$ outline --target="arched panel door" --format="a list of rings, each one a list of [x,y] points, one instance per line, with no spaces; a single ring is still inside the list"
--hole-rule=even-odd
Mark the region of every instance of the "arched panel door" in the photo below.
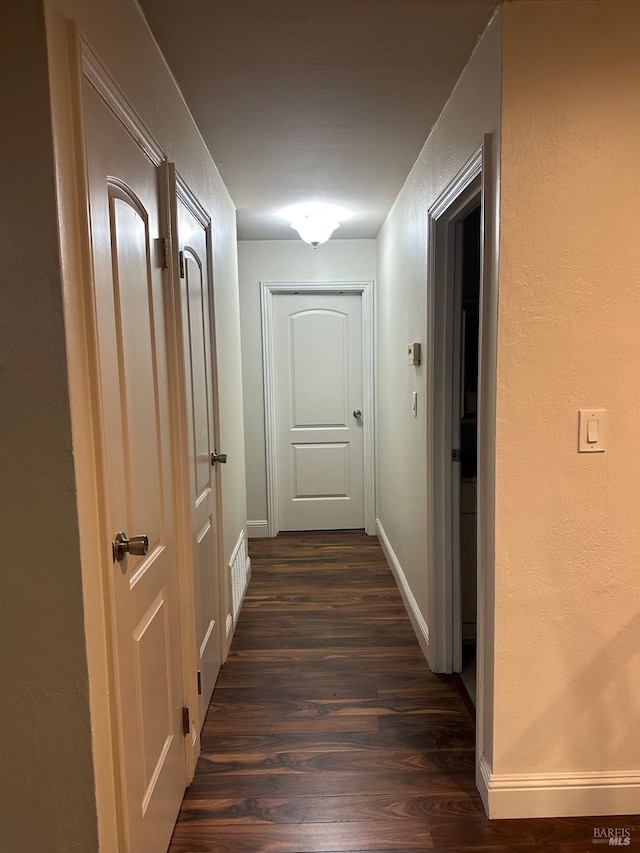
[[[97,357],[97,373],[94,377],[97,422],[103,454],[102,507],[104,538],[99,544],[103,552],[110,623],[114,732],[121,799],[122,850],[131,853],[165,853],[185,789],[185,743],[182,728],[182,682],[180,610],[176,542],[168,368],[162,269],[160,252],[158,170],[90,85],[85,83],[84,95]]]
[[[363,352],[362,297],[360,293],[327,293],[300,292],[273,295],[273,339],[277,448],[278,517],[280,530],[305,530],[364,528],[363,389]]]
[[[202,727],[221,664],[221,627],[222,609],[220,605],[221,587],[219,571],[217,516],[217,464],[212,463],[211,455],[215,448],[214,399],[214,378],[212,360],[212,330],[209,283],[208,228],[194,213],[180,193],[177,208],[177,227],[180,250],[180,291],[189,467],[189,506],[191,519],[196,647],[198,674],[199,721]]]

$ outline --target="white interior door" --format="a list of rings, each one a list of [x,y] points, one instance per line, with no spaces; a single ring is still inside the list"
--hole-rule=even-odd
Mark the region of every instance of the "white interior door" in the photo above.
[[[129,853],[160,853],[166,851],[185,788],[185,741],[182,731],[182,690],[180,609],[176,553],[175,518],[163,283],[160,254],[158,171],[89,84],[84,86],[95,314],[97,330],[99,425],[104,452],[103,505],[105,537],[101,544],[105,555],[111,621],[113,696],[117,723],[114,727],[122,807],[122,851]],[[112,542],[118,533],[148,537],[148,553],[123,553],[121,561],[112,557]]]
[[[363,397],[363,349],[362,294],[353,292],[339,293],[298,292],[275,294],[273,300],[273,345],[276,423],[278,513],[280,530],[304,530],[364,528],[364,514]]]
[[[218,624],[220,617],[220,594],[217,533],[216,494],[216,473],[211,461],[211,453],[214,449],[214,391],[207,240],[207,229],[179,197],[177,214],[178,237],[180,252],[180,287],[189,459],[189,497],[191,520],[197,664],[198,668],[199,718],[202,727],[221,664],[221,635]]]

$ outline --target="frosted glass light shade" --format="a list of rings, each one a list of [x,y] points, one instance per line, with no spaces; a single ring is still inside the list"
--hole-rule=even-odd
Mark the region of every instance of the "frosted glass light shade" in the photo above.
[[[289,222],[292,228],[297,231],[302,240],[315,247],[327,241],[342,221],[351,218],[352,212],[340,206],[324,202],[313,201],[293,205],[282,209],[278,212],[278,216]]]
[[[317,215],[315,216],[305,215],[294,219],[291,223],[291,227],[298,232],[302,240],[315,247],[327,241],[335,230],[339,227],[339,222],[331,217]]]

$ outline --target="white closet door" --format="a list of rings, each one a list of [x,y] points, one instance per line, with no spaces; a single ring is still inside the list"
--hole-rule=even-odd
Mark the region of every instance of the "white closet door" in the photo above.
[[[215,448],[211,324],[207,240],[207,230],[179,198],[177,207],[179,244],[182,255],[180,285],[184,370],[188,425],[189,469],[189,495],[193,562],[195,623],[199,694],[199,720],[202,727],[221,664],[220,601],[220,584],[218,558],[216,499],[216,472],[211,460],[211,453]]]
[[[180,610],[176,546],[174,495],[163,284],[160,251],[158,171],[90,85],[84,91],[95,314],[98,339],[98,375],[94,377],[99,399],[99,427],[105,454],[105,477],[102,485],[105,540],[99,544],[105,552],[111,628],[110,632],[119,774],[117,782],[122,798],[123,853],[165,853],[185,789],[185,740],[182,730],[182,684]],[[119,532],[131,539],[130,554],[122,546],[120,559],[112,559],[112,544]],[[136,536],[148,536],[148,550],[139,542],[132,541]]]

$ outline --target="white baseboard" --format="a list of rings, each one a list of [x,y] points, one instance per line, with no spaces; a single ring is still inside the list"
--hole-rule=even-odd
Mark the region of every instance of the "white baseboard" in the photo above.
[[[561,773],[545,774],[492,774],[483,755],[480,764],[479,778],[485,791],[479,786],[481,795],[486,806],[489,819],[499,819],[611,815],[635,815],[640,813],[640,773],[624,772]]]
[[[478,740],[476,736],[476,786],[481,797],[486,814],[489,815],[489,783],[491,776],[491,769],[484,754],[481,756],[479,762],[477,753],[478,747]]]
[[[247,534],[248,538],[269,538],[269,525],[267,520],[261,520],[257,521],[247,521]]]
[[[376,519],[375,525],[377,534],[386,558],[397,582],[406,609],[420,645],[425,656],[428,660],[430,656],[429,649],[429,628],[420,610],[417,602],[410,588],[403,570],[379,519]]]

